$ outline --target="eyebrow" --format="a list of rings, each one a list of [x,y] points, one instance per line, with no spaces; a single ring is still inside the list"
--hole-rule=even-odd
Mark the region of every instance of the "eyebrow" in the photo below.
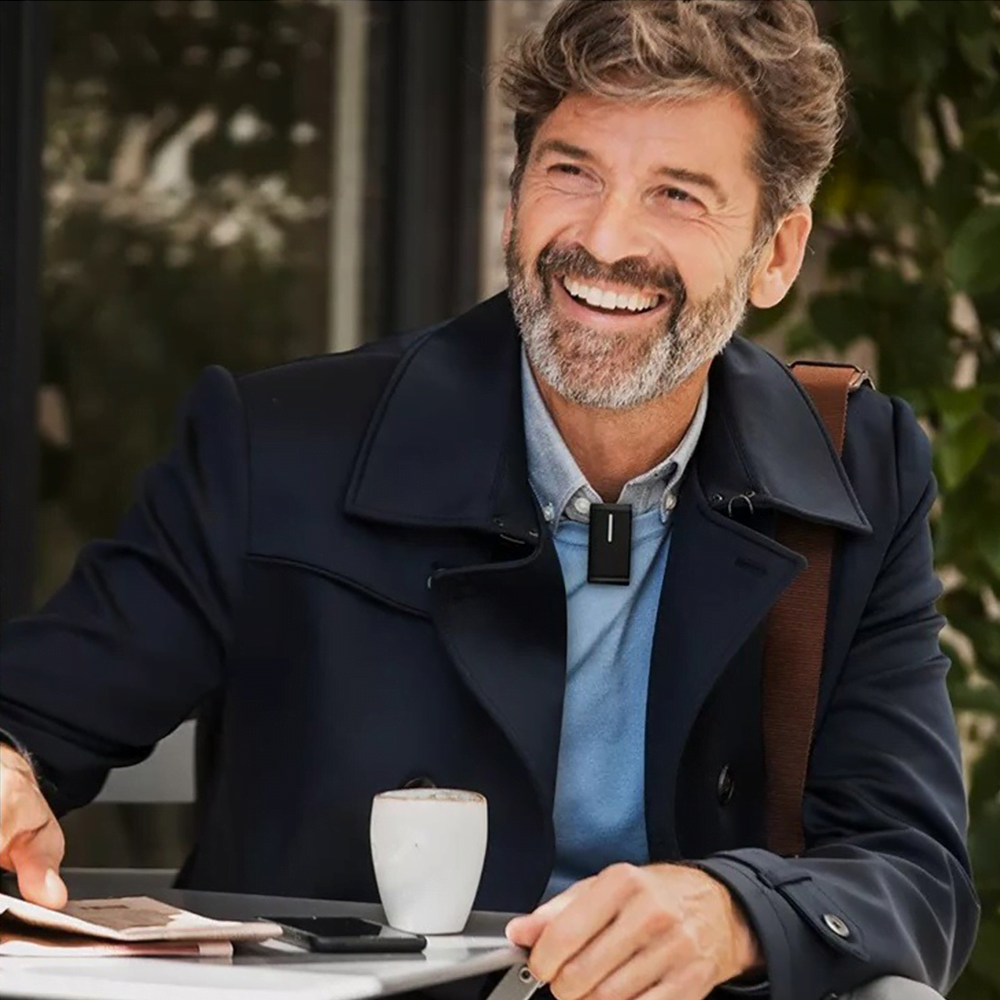
[[[676,167],[663,166],[654,171],[657,175],[681,182],[704,188],[710,191],[719,205],[724,206],[728,200],[721,186],[714,177],[707,173]]]
[[[721,207],[729,201],[718,181],[710,174],[678,167],[662,166],[655,170],[656,175],[703,188],[709,191]],[[540,159],[547,154],[561,155],[583,162],[593,162],[597,159],[586,149],[558,139],[548,139],[538,145],[535,158]]]

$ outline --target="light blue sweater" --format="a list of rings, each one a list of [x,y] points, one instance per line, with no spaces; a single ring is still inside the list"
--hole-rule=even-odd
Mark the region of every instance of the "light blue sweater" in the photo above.
[[[705,389],[690,427],[674,452],[649,472],[627,483],[618,501],[633,506],[632,571],[629,586],[587,583],[589,504],[601,499],[587,482],[562,439],[540,395],[527,361],[522,362],[522,376],[529,479],[553,532],[567,593],[568,643],[567,675],[554,811],[556,859],[546,898],[615,862],[648,863],[644,798],[644,779],[646,704],[650,656],[663,576],[669,552],[670,517],[677,488],[700,436],[708,400]]]

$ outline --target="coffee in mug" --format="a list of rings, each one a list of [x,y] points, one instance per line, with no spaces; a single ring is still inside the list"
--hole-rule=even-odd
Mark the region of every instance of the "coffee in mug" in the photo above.
[[[486,798],[477,792],[434,788],[390,790],[373,797],[370,831],[372,857],[379,893],[388,923],[397,929],[424,934],[460,933],[467,922],[480,881],[486,851],[488,824]]]

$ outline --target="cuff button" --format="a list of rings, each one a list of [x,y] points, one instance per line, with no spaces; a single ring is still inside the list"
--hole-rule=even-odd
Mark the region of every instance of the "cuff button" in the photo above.
[[[839,937],[845,939],[849,938],[851,934],[850,929],[843,919],[836,915],[827,913],[823,915],[822,919],[827,928],[833,933]]]

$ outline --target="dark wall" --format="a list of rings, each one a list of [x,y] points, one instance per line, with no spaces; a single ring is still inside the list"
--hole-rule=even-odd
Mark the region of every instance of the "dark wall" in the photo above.
[[[45,9],[42,0],[8,0],[0,5],[0,622],[31,608],[34,528],[38,456],[36,433],[36,402],[39,366],[39,265],[41,218],[41,193],[40,189],[45,31]]]

